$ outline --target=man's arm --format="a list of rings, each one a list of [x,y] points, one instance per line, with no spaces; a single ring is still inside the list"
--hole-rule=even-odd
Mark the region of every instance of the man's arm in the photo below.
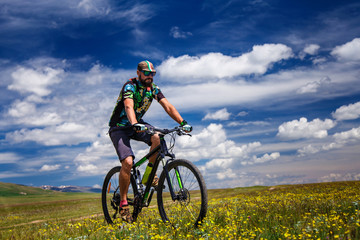
[[[167,99],[166,98],[162,98],[159,102],[161,105],[171,118],[173,118],[177,123],[181,124],[183,121],[183,119],[179,113],[173,105],[169,103]]]
[[[124,101],[125,113],[126,111],[127,117],[131,125],[133,125],[138,122],[137,121],[134,109],[134,100],[130,98],[126,98]]]

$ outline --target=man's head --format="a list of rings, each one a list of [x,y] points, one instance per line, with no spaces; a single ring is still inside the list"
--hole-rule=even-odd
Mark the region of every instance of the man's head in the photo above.
[[[137,74],[141,83],[145,86],[147,87],[151,87],[153,80],[153,76],[155,76],[156,72],[152,63],[148,61],[143,61],[139,63],[137,69]]]

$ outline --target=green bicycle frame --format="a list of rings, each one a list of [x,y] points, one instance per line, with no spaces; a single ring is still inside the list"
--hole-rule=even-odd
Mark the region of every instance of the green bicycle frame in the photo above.
[[[172,199],[172,200],[176,200],[177,196],[174,191],[173,186],[169,174],[167,166],[170,161],[174,160],[175,156],[174,154],[169,153],[164,137],[164,135],[160,134],[160,145],[155,148],[151,151],[145,156],[137,162],[133,164],[133,172],[137,178],[141,177],[138,174],[136,169],[149,160],[152,155],[157,154],[156,160],[154,164],[153,168],[149,175],[148,181],[147,182],[142,200],[142,204],[146,206],[150,203],[151,199],[154,189],[151,189],[151,185],[154,178],[160,162],[166,156],[172,157],[165,163],[164,170],[166,174],[166,179],[168,183],[169,189]],[[183,185],[181,177],[179,172],[177,168],[175,168],[176,179],[177,179],[180,189],[182,189]]]

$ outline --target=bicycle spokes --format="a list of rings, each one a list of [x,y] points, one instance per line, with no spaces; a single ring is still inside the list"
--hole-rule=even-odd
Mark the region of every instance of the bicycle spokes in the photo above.
[[[165,172],[160,180],[160,184],[165,184],[165,189],[159,192],[158,199],[160,213],[164,221],[169,222],[175,227],[182,222],[191,222],[196,225],[198,221],[202,220],[206,213],[206,207],[204,207],[204,202],[208,200],[205,195],[206,188],[202,180],[198,175],[198,171],[194,170],[194,166],[186,161],[182,160],[178,161],[175,161],[169,164],[168,171],[168,176],[165,180]]]

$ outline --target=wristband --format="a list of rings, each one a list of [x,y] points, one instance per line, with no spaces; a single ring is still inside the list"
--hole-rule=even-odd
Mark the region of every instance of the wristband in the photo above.
[[[185,120],[183,120],[180,125],[183,126],[187,124],[187,121]]]

